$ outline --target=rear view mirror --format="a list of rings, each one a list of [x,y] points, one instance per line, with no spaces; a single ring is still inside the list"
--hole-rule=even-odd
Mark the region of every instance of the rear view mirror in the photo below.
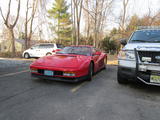
[[[127,40],[129,39],[125,38],[123,39],[121,39],[120,42],[124,47],[127,43]]]

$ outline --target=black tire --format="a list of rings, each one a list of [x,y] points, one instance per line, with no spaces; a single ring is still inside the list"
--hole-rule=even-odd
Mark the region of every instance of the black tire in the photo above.
[[[94,66],[92,62],[91,62],[89,67],[89,71],[87,81],[92,81],[92,77],[94,73]]]
[[[51,56],[52,54],[51,53],[47,53],[46,56]]]
[[[117,82],[120,84],[127,84],[128,82],[128,80],[124,77],[122,75],[120,71],[119,70],[118,68],[117,77]]]
[[[24,56],[24,58],[29,59],[30,57],[29,53],[25,53]]]

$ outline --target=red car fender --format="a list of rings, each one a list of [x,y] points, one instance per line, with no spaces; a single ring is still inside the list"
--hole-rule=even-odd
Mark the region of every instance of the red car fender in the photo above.
[[[93,58],[92,56],[92,61],[94,61],[94,72],[96,72],[103,68],[104,66],[105,68],[104,59],[108,58],[107,57],[107,54],[103,53],[102,52],[100,56],[98,56],[98,59],[97,57],[96,62]]]
[[[88,75],[89,69],[90,64],[92,60],[90,56],[89,58],[82,63],[79,68],[79,72],[84,75]]]

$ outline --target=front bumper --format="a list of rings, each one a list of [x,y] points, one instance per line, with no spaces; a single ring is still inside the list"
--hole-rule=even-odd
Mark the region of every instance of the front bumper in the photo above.
[[[158,63],[154,63],[142,62],[140,59],[137,49],[135,47],[134,52],[135,50],[136,65],[136,76],[139,80],[148,85],[151,85],[160,86],[160,83],[155,83],[151,82],[151,75],[155,74],[156,75],[160,76],[160,64]]]
[[[154,71],[156,70],[150,70],[142,71],[143,68],[144,70],[144,65],[143,65],[142,69],[140,65],[139,68],[141,70],[137,71],[135,70],[137,69],[127,67],[123,67],[119,66],[118,69],[119,73],[123,76],[129,80],[133,81],[137,81],[137,80],[142,82],[148,85],[160,86],[160,83],[153,83],[150,81],[150,77],[153,73],[154,74],[160,75],[160,71]],[[153,67],[153,69],[158,69],[159,67],[159,70],[160,70],[160,66],[158,67],[157,68]],[[151,68],[150,64],[148,67],[145,67],[150,69]],[[145,66],[147,66],[146,64]]]
[[[123,64],[126,63],[126,62],[127,61],[123,60],[124,61],[120,60],[118,70],[119,70],[121,75],[128,77],[128,79],[137,80],[139,80],[144,83],[148,85],[153,85],[160,86],[160,83],[151,82],[151,75],[153,75],[160,76],[160,64],[153,63],[141,62],[141,59],[140,61],[139,56],[137,51],[135,48],[135,54],[136,60],[134,61],[128,61],[128,64]],[[136,64],[133,64],[134,63]]]
[[[41,75],[33,73],[31,73],[31,76],[34,77],[47,80],[59,81],[68,82],[74,83],[86,80],[87,78],[87,76],[77,77],[73,78],[61,77],[57,77],[49,76]]]
[[[139,80],[144,83],[148,85],[151,85],[160,86],[160,83],[155,83],[151,82],[150,78],[151,80],[151,75],[156,75],[160,76],[160,64],[158,67],[158,65],[144,64],[139,64],[138,66],[138,70],[136,76],[138,79]]]

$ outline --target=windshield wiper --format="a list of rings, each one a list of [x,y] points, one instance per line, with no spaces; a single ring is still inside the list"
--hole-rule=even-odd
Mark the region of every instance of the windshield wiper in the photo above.
[[[150,41],[147,42],[149,42],[153,43],[151,42],[156,43],[160,43],[160,40],[154,40]]]
[[[147,42],[149,41],[143,40],[132,40],[132,42]]]

